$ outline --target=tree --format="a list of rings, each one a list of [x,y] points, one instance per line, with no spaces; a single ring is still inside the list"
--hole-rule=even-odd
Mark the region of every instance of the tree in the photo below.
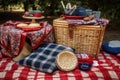
[[[93,10],[100,10],[102,14],[101,13],[102,17],[108,18],[111,21],[117,23],[115,22],[120,23],[119,21],[120,15],[119,16],[120,12],[120,0],[62,0],[62,1],[66,4],[69,2],[73,5],[81,6],[87,8],[91,8]],[[63,12],[63,10],[62,6],[60,2],[61,0],[5,0],[0,0],[0,2],[2,6],[3,9],[6,10],[8,5],[12,5],[20,3],[23,3],[24,7],[24,10],[27,11],[28,11],[31,6],[33,11],[34,10],[38,9],[44,11],[44,15],[56,16],[60,16]]]

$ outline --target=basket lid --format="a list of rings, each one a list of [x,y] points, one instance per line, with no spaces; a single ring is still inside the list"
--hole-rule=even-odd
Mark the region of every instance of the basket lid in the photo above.
[[[76,68],[78,61],[76,56],[73,52],[69,51],[64,51],[60,52],[57,56],[56,60],[56,64],[58,68],[59,69],[63,71],[70,71]]]

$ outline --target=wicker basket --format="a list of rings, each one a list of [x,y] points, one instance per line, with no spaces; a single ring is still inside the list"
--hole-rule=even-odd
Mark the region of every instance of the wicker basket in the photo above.
[[[70,71],[75,69],[77,65],[78,61],[77,57],[76,56],[73,52],[67,51],[63,51],[59,53],[56,58],[56,65],[60,70],[65,71]]]
[[[55,35],[56,43],[69,46],[74,48],[76,49],[76,53],[86,53],[92,55],[93,57],[97,57],[98,52],[99,53],[103,38],[104,34],[104,33],[106,26],[94,25],[76,25],[68,26],[68,22],[67,21],[62,19],[63,18],[57,18],[59,19],[55,19],[53,22],[54,29]]]

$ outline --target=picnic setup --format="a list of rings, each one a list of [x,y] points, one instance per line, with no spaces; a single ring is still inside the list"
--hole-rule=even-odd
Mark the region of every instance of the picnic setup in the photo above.
[[[109,20],[101,17],[101,11],[95,11],[91,9],[89,9],[69,3],[65,4],[62,0],[61,3],[60,1],[61,5],[63,8],[63,13],[59,17],[54,19],[51,25],[48,20],[42,21],[45,17],[41,10],[35,10],[27,11],[22,15],[20,16],[25,20],[9,20],[1,24],[0,25],[0,80],[120,80],[120,40],[112,40],[108,42],[103,42],[104,35],[107,27],[109,23]]]

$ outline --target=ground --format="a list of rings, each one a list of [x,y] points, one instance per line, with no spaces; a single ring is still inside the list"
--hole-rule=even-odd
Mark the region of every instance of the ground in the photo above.
[[[120,25],[116,26],[112,26],[108,25],[105,31],[103,42],[104,40],[104,42],[112,40],[120,40]],[[5,11],[7,12],[0,11],[0,24],[4,23],[5,21],[12,20],[25,20],[27,19],[23,19],[22,16],[24,12],[22,11],[13,11],[15,12]],[[58,17],[48,17],[50,18],[46,18],[42,20],[48,20],[51,25],[53,20],[54,19]],[[30,21],[29,19],[28,21]]]

